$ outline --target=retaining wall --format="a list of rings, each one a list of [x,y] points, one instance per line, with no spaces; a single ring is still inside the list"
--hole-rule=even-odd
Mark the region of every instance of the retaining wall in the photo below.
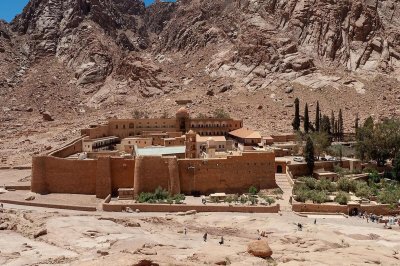
[[[192,210],[196,210],[198,212],[231,212],[254,213],[278,213],[280,210],[280,206],[279,204],[272,206],[233,206],[199,205],[179,205],[157,204],[112,204],[102,203],[103,211],[114,212],[120,212],[127,207],[131,208],[133,210],[138,209],[142,212],[184,212]]]
[[[372,213],[378,215],[389,215],[400,214],[400,209],[398,208],[393,210],[389,208],[389,205],[382,204],[378,205],[363,205],[353,204],[349,205],[329,204],[319,204],[297,203],[292,203],[292,210],[296,212],[309,212],[332,213],[340,213],[349,214],[352,209],[356,208],[360,211],[365,211],[368,213]]]

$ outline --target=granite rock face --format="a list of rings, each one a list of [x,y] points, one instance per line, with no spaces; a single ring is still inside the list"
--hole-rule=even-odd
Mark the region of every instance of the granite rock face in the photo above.
[[[313,95],[303,94],[305,102],[323,98],[325,94],[315,94],[327,88],[353,90],[364,97],[363,101],[372,103],[382,88],[397,87],[400,73],[400,3],[394,0],[379,1],[375,0],[217,0],[182,0],[175,3],[164,3],[160,1],[146,8],[142,0],[31,0],[20,15],[9,24],[0,21],[0,60],[7,63],[0,66],[0,100],[11,105],[14,98],[27,106],[33,106],[39,110],[48,102],[51,106],[53,99],[62,98],[53,103],[52,113],[57,114],[56,108],[63,107],[63,112],[80,108],[77,104],[100,107],[109,104],[118,104],[150,98],[158,99],[168,94],[185,90],[203,95],[209,92],[223,92],[227,95],[243,90],[250,92],[268,90],[267,95],[293,86],[295,95],[299,86],[313,91]],[[395,89],[386,91],[388,102],[398,103]],[[394,115],[396,111],[391,111],[384,104],[381,115]],[[344,97],[340,105],[345,109],[349,97]],[[371,110],[356,108],[362,113],[369,114]],[[377,86],[382,81],[390,80],[390,84]],[[219,97],[207,97],[203,104]],[[280,102],[283,96],[278,96],[273,102]]]

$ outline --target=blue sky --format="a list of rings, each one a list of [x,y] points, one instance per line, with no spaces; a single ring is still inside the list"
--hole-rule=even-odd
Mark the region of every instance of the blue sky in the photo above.
[[[21,13],[24,7],[28,2],[30,0],[0,0],[0,19],[3,19],[9,22],[10,21],[18,14]],[[155,0],[144,0],[145,4],[147,5],[151,4]]]

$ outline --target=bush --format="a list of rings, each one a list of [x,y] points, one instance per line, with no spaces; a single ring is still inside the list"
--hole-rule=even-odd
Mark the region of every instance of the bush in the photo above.
[[[308,187],[304,184],[299,184],[301,185],[296,184],[293,190],[293,192],[295,195],[295,200],[299,202],[305,202],[308,198],[309,200],[309,193],[310,191]]]
[[[173,200],[174,200],[176,204],[181,204],[185,199],[185,195],[183,194],[177,194],[173,196]]]
[[[159,201],[166,200],[169,196],[169,192],[161,187],[162,186],[160,186],[156,188],[154,194],[154,198]]]
[[[249,188],[249,193],[252,195],[256,195],[258,193],[258,189],[256,187],[252,186]]]
[[[379,183],[381,179],[380,175],[379,174],[376,170],[371,170],[368,175],[368,179],[372,184],[372,182],[375,183]]]
[[[327,191],[332,192],[336,191],[336,184],[331,181],[324,178],[322,178],[322,179],[318,181],[316,185],[316,189],[320,191]]]
[[[139,203],[145,203],[151,201],[149,200],[154,200],[154,195],[153,193],[143,192],[141,193],[140,194],[138,200]]]
[[[241,204],[245,204],[248,200],[249,199],[245,196],[244,195],[240,196],[239,200]]]
[[[315,203],[323,203],[327,201],[328,199],[328,198],[327,194],[323,191],[317,191],[313,190],[315,191],[310,191],[308,197],[309,195],[309,199],[310,199]]]
[[[254,205],[258,203],[258,200],[256,196],[251,196],[250,195],[249,200],[251,203],[251,205]]]
[[[346,192],[355,192],[356,190],[356,182],[354,180],[350,180],[350,179],[346,177],[342,177],[338,179],[337,186],[338,190]]]
[[[225,202],[228,203],[232,203],[234,201],[232,196],[229,196],[225,198]]]
[[[398,204],[398,202],[400,199],[400,185],[398,184],[386,184],[381,190],[378,194],[378,200],[380,203],[387,204]]]
[[[347,205],[347,204],[350,199],[350,197],[348,193],[341,191],[336,195],[336,196],[334,200],[341,205]]]
[[[357,182],[355,194],[358,197],[366,198],[370,198],[371,197],[373,193],[372,194],[372,189],[369,187],[367,183],[363,182]]]
[[[271,205],[275,203],[275,199],[271,197],[266,196],[262,198],[266,201],[267,204],[268,202],[268,205]]]
[[[315,178],[306,176],[307,177],[301,177],[297,179],[298,181],[303,182],[304,182],[306,186],[310,189],[315,189],[317,184],[317,180]]]

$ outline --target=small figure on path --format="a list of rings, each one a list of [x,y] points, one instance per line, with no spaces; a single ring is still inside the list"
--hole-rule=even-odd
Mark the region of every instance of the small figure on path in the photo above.
[[[298,226],[298,230],[301,231],[302,231],[302,224],[298,223],[297,226]]]
[[[206,232],[203,236],[204,243],[205,242],[207,242],[207,234]]]
[[[221,239],[219,243],[220,245],[224,244],[224,239],[222,235],[221,238]]]
[[[186,236],[187,232],[187,229],[185,227],[184,229],[184,233]]]
[[[0,204],[1,209],[3,209],[3,203]]]
[[[315,218],[314,223],[315,225],[317,222]]]

